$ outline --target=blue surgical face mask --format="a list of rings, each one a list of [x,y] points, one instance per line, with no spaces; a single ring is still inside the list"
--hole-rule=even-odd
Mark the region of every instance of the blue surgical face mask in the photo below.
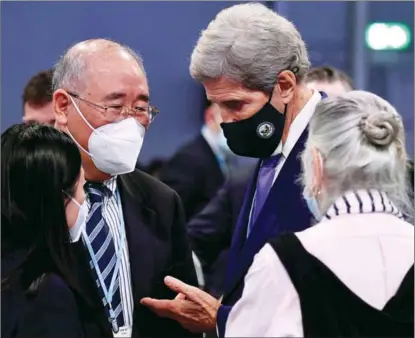
[[[309,196],[309,195],[306,191],[306,189],[304,189],[303,193],[303,197],[306,202],[310,212],[311,212],[316,220],[319,221],[322,219],[322,216],[318,206],[318,203],[315,197],[316,196]]]

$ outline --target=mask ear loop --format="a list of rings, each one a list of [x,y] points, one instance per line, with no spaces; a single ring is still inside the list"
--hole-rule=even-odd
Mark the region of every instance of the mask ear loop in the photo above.
[[[82,207],[80,203],[74,199],[71,195],[66,192],[67,191],[62,190],[62,191],[66,196],[72,200],[72,202],[74,202],[81,210],[81,206]]]
[[[72,96],[69,95],[69,97],[73,104],[76,110],[80,116],[88,126],[93,132],[98,132],[88,121],[84,116],[77,105],[72,97]]]
[[[69,94],[69,97],[76,110],[80,116],[91,130],[96,133],[100,133],[95,129],[94,129],[84,116],[75,102],[71,96]],[[92,158],[93,156],[93,155],[80,145],[73,135],[71,133],[67,127],[66,126],[66,130],[72,139],[80,149]]]

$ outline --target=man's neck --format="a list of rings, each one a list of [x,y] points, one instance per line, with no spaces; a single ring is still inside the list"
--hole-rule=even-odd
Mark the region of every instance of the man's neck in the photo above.
[[[95,165],[92,161],[87,155],[82,152],[81,151],[82,163],[82,167],[84,171],[85,179],[86,181],[93,182],[102,182],[106,181],[112,177],[112,176],[97,169]]]
[[[297,90],[294,97],[293,101],[287,106],[286,120],[282,140],[284,144],[288,136],[289,130],[292,123],[313,95],[313,90],[308,88],[305,86],[300,86]]]

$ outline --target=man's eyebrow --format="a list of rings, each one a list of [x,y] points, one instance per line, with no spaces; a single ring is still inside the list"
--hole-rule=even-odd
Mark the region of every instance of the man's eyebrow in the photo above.
[[[149,95],[145,94],[139,94],[136,99],[140,101],[149,102],[150,98],[149,99]]]
[[[108,94],[104,97],[104,101],[108,101],[115,100],[123,98],[127,97],[126,96],[126,94],[121,92],[113,92]]]
[[[110,101],[125,98],[127,95],[125,93],[119,92],[113,92],[108,94],[104,97],[104,101]],[[145,101],[145,102],[149,102],[149,95],[145,94],[139,94],[138,96],[137,94],[136,100]]]

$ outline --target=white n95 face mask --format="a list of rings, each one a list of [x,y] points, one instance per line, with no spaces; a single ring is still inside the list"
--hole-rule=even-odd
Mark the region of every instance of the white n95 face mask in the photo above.
[[[68,133],[81,150],[88,154],[97,168],[101,171],[110,175],[120,175],[134,171],[138,157],[142,147],[145,134],[145,127],[140,124],[135,118],[129,118],[102,126],[96,129],[92,127],[83,115],[71,96],[69,97],[78,113],[93,132],[89,137],[88,146],[89,151],[86,150],[79,144],[68,130]]]

